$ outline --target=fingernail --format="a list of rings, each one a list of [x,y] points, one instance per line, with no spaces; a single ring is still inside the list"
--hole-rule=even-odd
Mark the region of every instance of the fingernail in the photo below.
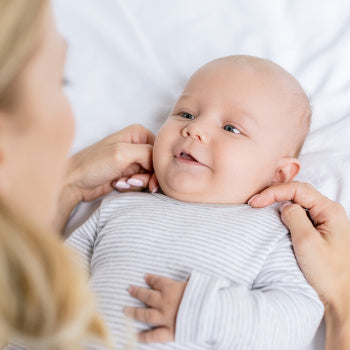
[[[134,291],[134,287],[132,286],[131,285],[128,289],[128,291],[130,294]]]
[[[143,181],[138,179],[132,178],[131,178],[127,180],[127,184],[138,187],[142,187],[143,185]]]
[[[157,186],[157,187],[153,189],[151,193],[153,194],[157,192],[159,190],[159,186]]]
[[[121,189],[130,189],[131,186],[123,180],[120,180],[116,182],[115,186],[118,190],[118,188]]]
[[[292,203],[288,201],[289,202],[284,202],[280,205],[279,209],[280,213],[282,213],[284,209],[285,208],[290,205],[292,204]]]
[[[248,200],[247,204],[249,204],[250,206],[251,201],[259,195],[260,194],[257,194],[253,196]]]
[[[123,311],[124,315],[129,316],[130,316],[130,307],[125,307]]]

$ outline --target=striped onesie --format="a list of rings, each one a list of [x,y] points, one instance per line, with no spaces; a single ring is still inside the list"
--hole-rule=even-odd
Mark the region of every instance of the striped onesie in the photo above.
[[[316,293],[307,283],[296,262],[287,229],[280,221],[277,204],[260,210],[245,204],[231,205],[209,204],[182,202],[160,194],[138,193],[117,193],[105,198],[92,217],[68,238],[67,244],[76,250],[90,275],[90,285],[97,296],[99,307],[115,341],[115,348],[121,348],[125,343],[126,322],[122,312],[125,306],[143,307],[142,303],[129,295],[127,289],[130,285],[145,286],[144,275],[150,273],[164,276],[183,281],[190,278],[177,314],[175,342],[163,344],[138,344],[137,349],[202,349],[269,349],[302,349],[312,340],[323,314],[323,306]],[[149,329],[149,325],[134,321],[138,331]]]

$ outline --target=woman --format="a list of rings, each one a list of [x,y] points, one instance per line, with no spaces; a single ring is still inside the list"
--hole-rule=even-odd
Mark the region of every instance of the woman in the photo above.
[[[294,249],[297,260],[306,278],[318,293],[325,306],[326,336],[326,350],[341,350],[350,349],[350,257],[349,253],[350,245],[350,222],[343,207],[317,192],[311,185],[297,182],[283,184],[270,187],[251,199],[248,203],[254,207],[264,207],[275,202],[290,201],[295,203],[285,202],[281,207],[281,216],[283,221],[290,230]]]
[[[0,0],[0,224],[0,283],[1,287],[0,310],[0,346],[11,340],[22,341],[36,348],[52,349],[76,349],[83,339],[90,337],[99,338],[108,344],[108,337],[102,322],[96,313],[92,297],[88,291],[85,277],[72,263],[58,236],[51,233],[62,229],[72,208],[81,200],[92,200],[111,191],[115,180],[121,177],[151,170],[151,158],[153,135],[142,127],[134,126],[125,129],[80,152],[67,162],[66,158],[73,137],[74,127],[72,113],[68,102],[62,90],[65,43],[56,30],[49,1],[43,0]],[[150,175],[143,174],[146,187]]]

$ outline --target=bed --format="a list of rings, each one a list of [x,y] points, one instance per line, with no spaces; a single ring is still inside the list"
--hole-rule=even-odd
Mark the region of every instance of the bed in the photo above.
[[[226,0],[179,0],[175,2],[167,0],[100,0],[55,0],[53,4],[59,29],[69,44],[66,68],[66,76],[69,82],[66,91],[75,112],[77,127],[72,154],[111,133],[133,123],[140,123],[156,132],[166,117],[188,78],[199,66],[217,57],[235,54],[248,54],[268,58],[283,66],[299,80],[310,97],[313,111],[311,129],[301,154],[302,170],[298,176],[298,180],[309,182],[326,195],[344,205],[350,214],[350,93],[350,5],[349,1],[311,0],[307,1],[273,0],[262,1]],[[67,228],[67,234],[84,221],[100,202],[96,201],[76,208]],[[322,323],[315,339],[308,349],[324,350],[324,324]]]

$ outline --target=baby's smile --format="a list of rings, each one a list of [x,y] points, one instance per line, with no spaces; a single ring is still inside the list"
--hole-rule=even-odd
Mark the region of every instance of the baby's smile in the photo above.
[[[179,152],[176,152],[175,157],[176,160],[181,163],[192,165],[201,166],[205,166],[205,164],[201,163],[196,157],[189,152],[183,150]]]
[[[153,150],[154,169],[161,189],[166,195],[179,200],[200,203],[218,203],[227,204],[244,203],[255,194],[273,183],[291,181],[299,170],[300,164],[296,157],[308,130],[307,114],[309,110],[307,97],[294,77],[280,67],[270,61],[248,56],[230,56],[215,60],[203,66],[192,75],[156,137]]]

